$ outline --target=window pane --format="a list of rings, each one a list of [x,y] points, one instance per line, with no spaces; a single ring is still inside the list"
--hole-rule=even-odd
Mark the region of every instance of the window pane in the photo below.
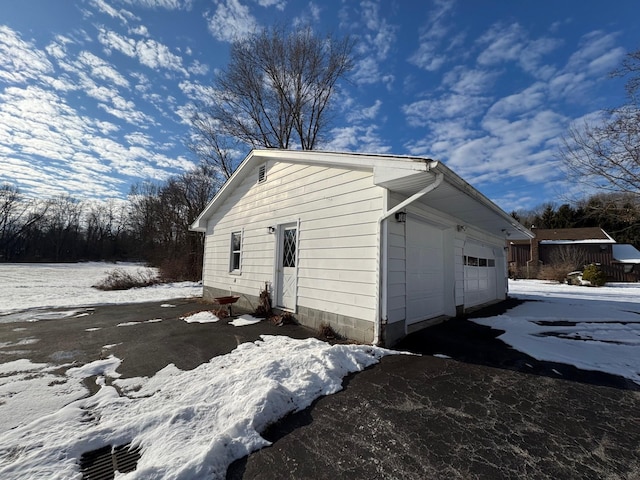
[[[283,239],[284,242],[283,247],[283,267],[296,267],[296,228],[293,229],[288,229],[284,230],[284,234]]]
[[[242,233],[238,232],[232,234],[232,250],[235,251],[239,251],[241,246],[241,234]]]
[[[230,269],[231,271],[240,270],[241,248],[242,232],[233,232],[231,240],[231,248]]]
[[[487,259],[483,258],[480,258],[479,261],[479,266],[482,267],[486,267],[487,265]]]

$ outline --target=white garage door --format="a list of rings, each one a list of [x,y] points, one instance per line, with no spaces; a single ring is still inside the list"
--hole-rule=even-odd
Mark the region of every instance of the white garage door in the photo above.
[[[464,248],[464,283],[465,287],[464,296],[464,303],[465,307],[470,307],[490,302],[498,298],[497,293],[497,283],[495,255],[492,248],[472,242],[466,241]]]
[[[435,317],[444,314],[444,274],[443,235],[441,230],[417,219],[407,218],[406,227],[406,320],[408,324]]]

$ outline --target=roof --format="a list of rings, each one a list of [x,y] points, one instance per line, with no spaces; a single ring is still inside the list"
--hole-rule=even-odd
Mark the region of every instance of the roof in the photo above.
[[[374,184],[400,194],[408,196],[415,194],[434,182],[437,174],[443,174],[443,181],[440,186],[419,200],[430,207],[458,218],[465,224],[491,232],[495,235],[509,237],[513,239],[532,239],[533,234],[481,193],[440,162],[428,158],[405,156],[357,153],[268,149],[252,150],[217,194],[191,226],[191,230],[206,231],[206,222],[231,193],[256,166],[269,160],[292,163],[311,164],[372,171]]]
[[[588,243],[615,243],[615,240],[599,227],[587,227],[583,228],[544,229],[532,229],[536,239],[542,244],[565,244]]]
[[[614,261],[621,263],[640,264],[640,252],[633,245],[627,244],[616,244],[612,246],[613,250],[613,257]]]

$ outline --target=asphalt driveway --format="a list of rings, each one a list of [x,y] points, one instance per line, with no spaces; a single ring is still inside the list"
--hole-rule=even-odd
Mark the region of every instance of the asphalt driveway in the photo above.
[[[512,350],[494,338],[500,333],[458,318],[408,338],[399,348],[423,354],[387,356],[375,367],[346,378],[342,392],[319,399],[308,409],[283,419],[263,434],[274,444],[232,464],[228,473],[228,479],[308,479],[541,478],[600,478],[623,479],[640,478],[640,392],[623,379],[536,361]],[[29,345],[30,353],[3,351],[2,361],[26,357],[35,362],[88,363],[110,352],[123,360],[118,370],[124,377],[150,376],[171,362],[182,369],[191,369],[217,355],[229,352],[240,343],[258,339],[260,334],[281,334],[303,339],[316,333],[296,325],[276,326],[268,322],[237,328],[226,323],[188,324],[178,318],[188,313],[211,308],[207,303],[185,299],[165,302],[174,306],[164,308],[158,303],[106,306],[83,309],[73,318],[0,324],[0,337],[4,343]],[[151,319],[164,319],[160,322],[140,324]],[[436,352],[453,358],[433,357]],[[103,346],[112,345],[106,353]]]

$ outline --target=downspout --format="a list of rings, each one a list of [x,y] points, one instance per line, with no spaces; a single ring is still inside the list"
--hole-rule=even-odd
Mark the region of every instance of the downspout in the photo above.
[[[435,181],[411,196],[385,213],[379,218],[377,226],[377,231],[380,242],[380,252],[378,268],[378,290],[380,293],[376,299],[376,316],[374,326],[374,345],[379,345],[381,340],[382,321],[383,319],[382,311],[386,312],[387,302],[387,251],[385,241],[386,236],[383,231],[383,222],[396,213],[430,192],[439,187],[444,178],[444,173],[437,172]]]

